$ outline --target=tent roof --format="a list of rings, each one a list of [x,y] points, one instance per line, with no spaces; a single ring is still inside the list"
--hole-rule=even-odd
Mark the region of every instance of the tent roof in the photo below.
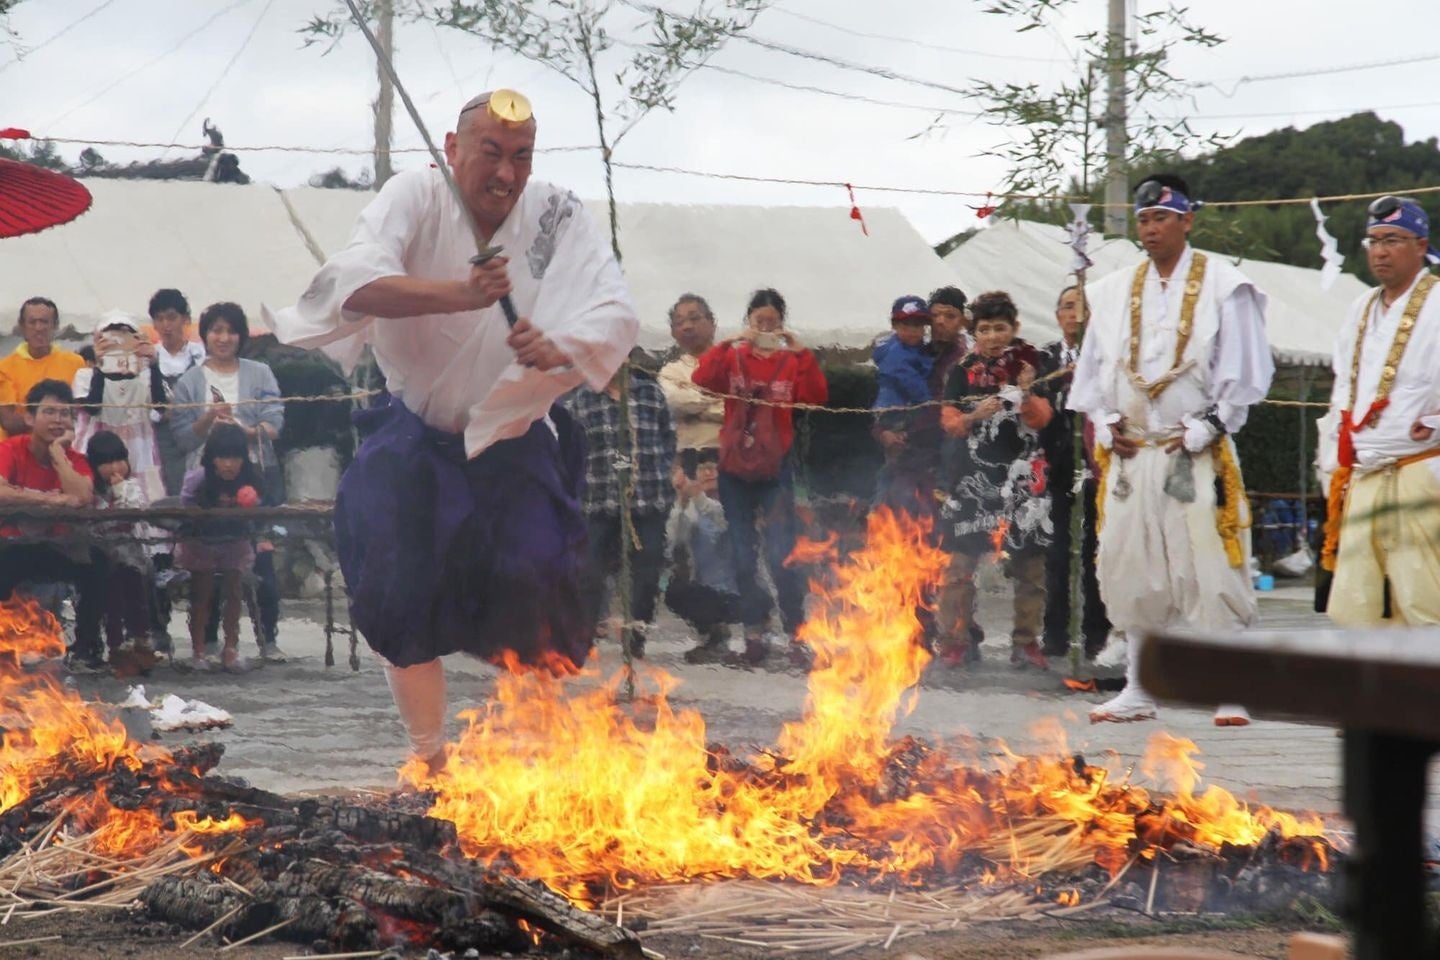
[[[165,181],[91,180],[94,208],[72,224],[32,236],[3,241],[6,270],[0,272],[0,309],[15,313],[26,297],[43,294],[57,301],[64,322],[86,332],[98,314],[117,307],[141,314],[154,290],[171,285],[184,291],[196,314],[209,302],[232,299],[257,318],[261,302],[277,307],[293,303],[308,285],[320,258],[344,244],[358,213],[374,194],[354,191]],[[621,204],[620,223],[624,268],[641,316],[641,344],[650,349],[670,346],[667,311],[681,292],[699,293],[711,303],[723,333],[738,329],[750,291],[772,285],[786,295],[795,331],[810,345],[860,347],[888,328],[889,303],[899,294],[920,294],[955,281],[954,275],[897,209],[866,208],[867,237],[849,216],[849,207],[690,206],[659,204]],[[587,202],[593,216],[607,223],[604,203]]]
[[[978,233],[944,259],[959,275],[962,288],[971,296],[985,289],[1006,289],[1016,301],[1027,336],[1038,343],[1059,336],[1053,319],[1055,302],[1060,290],[1071,282],[1069,240],[1062,227],[1028,221],[1001,221]],[[1240,260],[1237,266],[1270,298],[1267,313],[1267,335],[1279,361],[1294,364],[1329,364],[1333,344],[1350,305],[1367,289],[1356,276],[1342,273],[1329,290],[1321,290],[1319,270],[1266,261]],[[1133,267],[1144,254],[1132,240],[1092,237],[1089,253],[1094,263],[1087,276],[1093,281],[1117,269]]]

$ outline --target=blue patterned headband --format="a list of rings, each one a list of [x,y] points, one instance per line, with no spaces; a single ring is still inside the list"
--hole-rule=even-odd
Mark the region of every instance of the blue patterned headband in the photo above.
[[[1195,204],[1180,190],[1162,184],[1157,181],[1151,180],[1141,184],[1135,192],[1135,214],[1152,209],[1162,209],[1184,214],[1195,210]]]

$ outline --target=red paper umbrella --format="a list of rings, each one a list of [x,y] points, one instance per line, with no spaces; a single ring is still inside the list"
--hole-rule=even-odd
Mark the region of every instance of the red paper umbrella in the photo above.
[[[88,210],[92,202],[92,196],[86,187],[68,176],[26,163],[0,158],[0,238],[31,234],[73,220]]]

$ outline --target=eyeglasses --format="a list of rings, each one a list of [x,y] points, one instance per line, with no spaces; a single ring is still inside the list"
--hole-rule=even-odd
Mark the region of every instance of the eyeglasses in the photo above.
[[[1378,249],[1390,250],[1416,242],[1419,238],[1411,236],[1403,236],[1391,234],[1379,237],[1372,237],[1368,236],[1362,239],[1361,243],[1363,248],[1367,250]]]

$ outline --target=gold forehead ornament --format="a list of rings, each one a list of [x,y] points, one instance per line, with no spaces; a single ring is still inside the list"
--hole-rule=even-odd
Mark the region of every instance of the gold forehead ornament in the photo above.
[[[522,124],[533,118],[533,109],[530,101],[526,96],[516,91],[507,89],[498,89],[491,94],[487,104],[487,110],[492,117],[505,123]]]

